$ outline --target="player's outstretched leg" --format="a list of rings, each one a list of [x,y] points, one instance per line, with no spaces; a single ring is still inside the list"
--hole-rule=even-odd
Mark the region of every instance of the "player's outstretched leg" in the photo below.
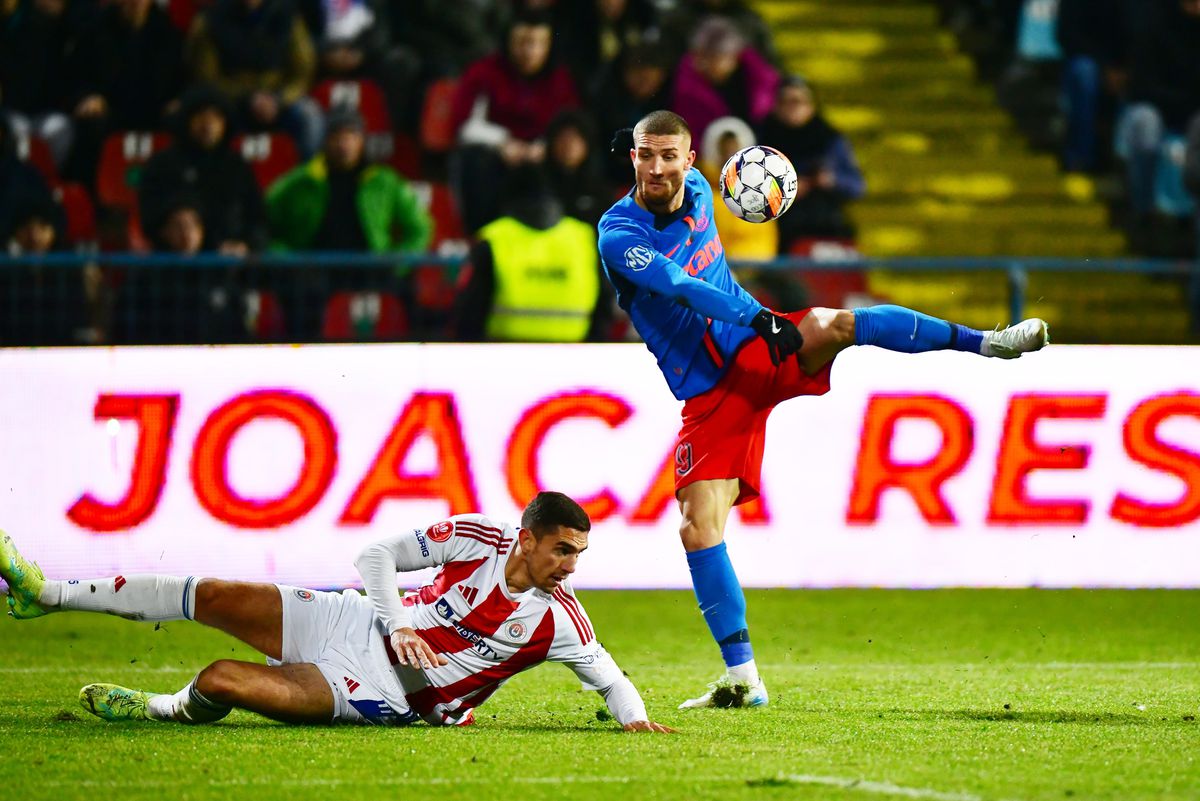
[[[933,317],[908,308],[892,305],[881,305],[854,309],[854,345],[873,345],[898,352],[915,353],[949,349],[1006,359],[1016,358],[1025,353],[1039,350],[1049,344],[1049,326],[1043,319],[1031,318],[997,331],[981,331]]]
[[[762,706],[768,703],[767,691],[758,673],[749,636],[744,595],[723,542],[723,531],[726,519],[739,490],[739,480],[701,480],[683,488],[678,493],[683,520],[681,531],[693,584],[699,607],[726,664],[727,672],[703,694],[680,704],[680,709],[708,707]]]
[[[135,575],[68,581],[46,579],[38,566],[24,558],[10,535],[0,532],[0,574],[9,586],[8,606],[10,615],[18,619],[28,619],[56,611],[71,610],[102,612],[133,620],[156,621],[195,619],[197,578],[156,575]]]
[[[211,723],[224,718],[234,708],[245,709],[282,722],[320,724],[330,723],[334,715],[334,697],[325,678],[316,665],[304,663],[271,666],[232,660],[219,660],[204,669],[182,689],[175,693],[156,694],[109,684],[90,684],[81,689],[78,700],[84,709],[106,721],[148,720],[189,724]]]
[[[118,722],[140,720],[171,721],[190,724],[208,723],[222,719],[231,712],[231,707],[211,701],[196,689],[197,679],[193,680],[177,693],[157,694],[106,683],[89,684],[80,690],[79,703],[85,710],[107,722]]]
[[[6,533],[0,531],[0,575],[10,587],[7,601],[10,616],[20,619],[27,619],[41,616],[52,610],[45,608],[40,602],[41,596],[47,582],[38,566],[25,559],[19,552],[11,537]]]

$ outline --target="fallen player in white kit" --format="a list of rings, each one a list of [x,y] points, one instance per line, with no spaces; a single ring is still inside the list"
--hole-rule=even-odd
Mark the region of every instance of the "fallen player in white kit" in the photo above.
[[[370,545],[355,561],[368,592],[326,593],[291,586],[151,575],[54,582],[21,556],[8,534],[0,535],[0,574],[8,584],[10,615],[23,620],[66,609],[102,612],[143,621],[194,620],[226,632],[265,654],[268,665],[224,659],[208,665],[179,692],[159,694],[107,684],[90,684],[79,692],[82,707],[104,720],[149,720],[203,723],[219,720],[235,707],[288,723],[323,724],[333,722],[407,724],[422,719],[432,725],[467,725],[474,722],[473,711],[513,675],[548,660],[569,665],[587,688],[598,691],[625,731],[673,731],[649,720],[641,696],[595,637],[589,620],[568,582],[587,543],[590,521],[582,508],[562,493],[542,492],[523,511],[520,530],[476,514],[459,516]],[[396,587],[396,572],[442,566],[432,582],[401,598]]]

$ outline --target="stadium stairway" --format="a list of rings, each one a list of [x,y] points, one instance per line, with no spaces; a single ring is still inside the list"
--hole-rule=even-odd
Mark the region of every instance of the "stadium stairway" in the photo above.
[[[815,84],[827,117],[851,139],[867,180],[867,195],[852,207],[862,253],[877,257],[1062,257],[1075,259],[1120,257],[1126,254],[1124,235],[1110,226],[1107,210],[1087,176],[1062,173],[1054,156],[1033,151],[996,99],[993,88],[977,80],[974,66],[940,22],[934,0],[753,0],[756,9],[770,25],[787,69],[802,73]],[[1131,273],[1075,272],[1030,274],[1024,312],[1051,320],[1055,342],[1186,342],[1188,325],[1181,282]],[[1008,319],[1007,277],[1001,272],[902,272],[873,269],[866,278],[871,294],[984,329]]]

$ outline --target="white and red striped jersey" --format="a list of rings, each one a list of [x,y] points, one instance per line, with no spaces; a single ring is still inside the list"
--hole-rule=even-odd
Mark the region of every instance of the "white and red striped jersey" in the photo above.
[[[380,620],[384,646],[405,694],[404,705],[432,725],[452,725],[472,722],[472,710],[492,695],[509,678],[544,661],[563,662],[575,672],[586,689],[598,690],[608,698],[609,690],[629,681],[595,637],[589,618],[566,580],[550,594],[536,588],[514,595],[507,587],[505,568],[509,554],[517,545],[517,529],[479,515],[459,515],[424,529],[415,529],[367,548],[357,562]],[[387,636],[392,630],[409,625],[450,663],[429,670],[398,666]],[[433,566],[441,566],[432,582],[399,598],[395,590],[395,572],[416,570]],[[379,586],[380,563],[390,571],[390,589]]]

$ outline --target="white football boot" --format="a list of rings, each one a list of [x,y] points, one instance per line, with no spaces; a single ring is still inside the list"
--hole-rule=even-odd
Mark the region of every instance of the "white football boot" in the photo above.
[[[1026,353],[1039,350],[1050,343],[1049,326],[1045,321],[1038,318],[1031,318],[1000,330],[984,332],[984,343],[982,355],[1005,359],[1015,359]]]
[[[767,706],[770,697],[760,676],[755,683],[735,682],[726,674],[708,686],[708,691],[699,697],[687,700],[679,705],[678,709],[709,708],[734,708]]]

